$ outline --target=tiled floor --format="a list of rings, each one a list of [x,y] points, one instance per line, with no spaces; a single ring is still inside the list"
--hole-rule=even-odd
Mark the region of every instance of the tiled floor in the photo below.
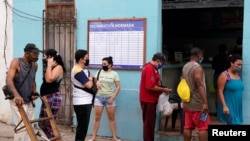
[[[180,130],[181,129],[180,126],[180,120],[179,115],[178,113],[178,117],[176,121],[175,128],[173,129],[172,130],[171,119],[172,121],[171,116],[168,121],[167,127],[166,129],[164,128],[165,124],[165,121],[166,117],[162,117],[161,120],[160,127],[160,131],[157,132],[160,134],[162,134],[168,136],[177,136],[181,135]],[[215,125],[213,124],[219,125],[217,124],[222,124],[224,123],[219,123],[216,117],[217,116],[214,116],[210,115],[210,122],[211,120],[210,124],[211,124]],[[193,130],[193,136],[197,136],[198,134],[197,135],[198,131],[197,130]]]

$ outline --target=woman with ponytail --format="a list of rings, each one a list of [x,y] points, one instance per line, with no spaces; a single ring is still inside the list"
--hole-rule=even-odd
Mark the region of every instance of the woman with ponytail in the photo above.
[[[40,93],[41,97],[46,97],[51,110],[54,117],[56,119],[59,110],[61,106],[62,98],[61,94],[59,90],[60,83],[63,78],[63,75],[66,70],[63,62],[61,57],[57,52],[56,50],[52,49],[46,49],[44,53],[44,54],[43,62],[45,70],[44,68],[43,82],[40,88]],[[48,138],[50,138],[54,137],[52,129],[49,120],[43,120],[45,121],[40,121],[38,124],[40,128],[41,128]],[[45,105],[42,103],[41,107],[40,112],[39,118],[47,117],[47,114],[45,110]]]

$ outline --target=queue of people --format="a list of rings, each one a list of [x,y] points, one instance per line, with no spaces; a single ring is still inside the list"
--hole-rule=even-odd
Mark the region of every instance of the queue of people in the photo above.
[[[6,82],[7,86],[14,95],[14,99],[10,100],[10,105],[16,126],[21,119],[17,106],[23,106],[27,115],[30,120],[34,119],[34,106],[33,101],[37,99],[39,96],[47,98],[52,112],[56,119],[61,106],[62,96],[59,90],[60,83],[66,71],[63,60],[56,50],[52,49],[48,49],[44,51],[39,50],[34,43],[29,43],[25,46],[23,57],[13,59],[8,70]],[[94,108],[94,122],[92,136],[88,141],[95,141],[97,136],[103,111],[105,106],[108,117],[110,128],[114,141],[120,141],[116,132],[116,121],[115,117],[116,105],[116,98],[119,93],[121,88],[120,83],[119,74],[112,69],[113,63],[113,59],[111,56],[102,58],[102,67],[95,75],[91,74],[88,68],[89,62],[89,55],[87,50],[79,49],[75,53],[75,64],[71,71],[72,93],[73,108],[76,115],[77,125],[76,130],[75,141],[81,141],[85,140],[89,126],[90,116],[93,106]],[[207,98],[204,70],[200,64],[203,59],[203,53],[201,49],[195,47],[190,50],[190,61],[185,64],[182,69],[182,75],[187,81],[191,89],[191,93],[190,102],[183,102],[183,107],[185,115],[184,136],[184,141],[191,141],[191,132],[194,128],[198,128],[200,141],[206,141],[208,134],[208,126],[210,122],[210,118],[208,114],[209,110]],[[154,141],[156,117],[156,109],[159,97],[161,93],[169,94],[172,90],[171,88],[162,87],[161,78],[159,71],[166,61],[166,56],[162,53],[157,53],[153,55],[152,60],[146,63],[142,68],[139,92],[139,101],[141,106],[143,127],[143,141]],[[242,65],[242,59],[240,55],[234,54],[229,56],[230,63],[230,67],[216,74],[216,86],[218,97],[218,105],[217,112],[219,121],[229,124],[240,124],[243,122],[242,109],[242,93],[244,86],[240,78],[240,72]],[[36,72],[38,68],[37,60],[41,51],[44,55],[44,63],[46,68],[44,72],[42,84],[40,88],[40,95],[38,94],[35,80]],[[48,138],[54,137],[49,121],[40,121],[38,124]],[[14,141],[30,141],[29,134],[25,132],[15,133],[14,137]],[[96,96],[85,90],[91,88],[96,84],[98,90]],[[47,117],[43,103],[40,108],[39,118]],[[207,117],[201,121],[199,117],[207,113]]]

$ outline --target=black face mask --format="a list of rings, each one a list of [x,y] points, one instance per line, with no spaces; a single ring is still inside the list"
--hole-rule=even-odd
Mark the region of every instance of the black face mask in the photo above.
[[[102,68],[105,72],[106,71],[109,69],[108,66],[102,66]]]
[[[85,66],[88,66],[89,64],[89,59],[87,59],[85,63]]]
[[[45,59],[43,59],[43,64],[47,64],[47,60]]]
[[[35,58],[29,57],[29,60],[32,62],[37,62],[38,60],[38,58]]]

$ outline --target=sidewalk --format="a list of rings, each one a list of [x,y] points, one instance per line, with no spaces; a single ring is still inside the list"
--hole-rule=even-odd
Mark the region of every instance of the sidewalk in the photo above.
[[[1,120],[0,123],[0,141],[13,141],[14,130],[15,126],[14,125],[10,125],[2,122]],[[70,126],[58,125],[58,127],[60,131],[60,133],[62,137],[63,141],[74,141],[75,133],[74,131]],[[97,140],[100,141],[112,141],[112,138],[106,137],[98,137]],[[89,136],[88,135],[86,141],[91,137]]]

